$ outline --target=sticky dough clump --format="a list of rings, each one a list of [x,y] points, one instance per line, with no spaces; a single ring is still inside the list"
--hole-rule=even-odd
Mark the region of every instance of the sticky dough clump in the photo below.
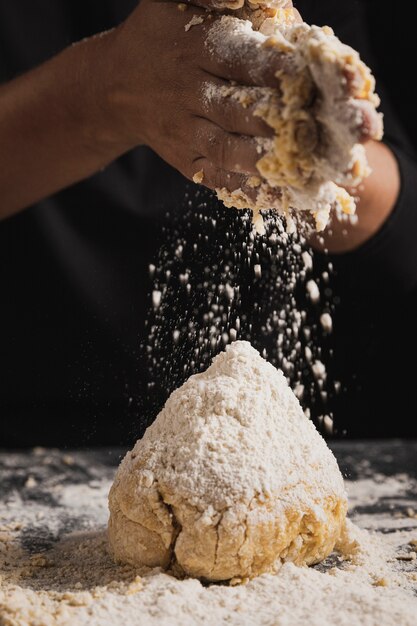
[[[273,209],[287,216],[296,211],[305,211],[313,215],[316,229],[320,231],[326,227],[332,206],[342,214],[354,215],[356,202],[343,187],[356,188],[369,173],[365,151],[360,143],[364,126],[364,116],[374,119],[367,131],[369,139],[381,139],[383,130],[382,116],[374,112],[380,101],[375,92],[375,81],[369,69],[361,60],[357,52],[340,41],[329,27],[310,26],[295,20],[292,9],[275,8],[269,3],[246,3],[232,15],[225,15],[212,26],[207,39],[208,47],[218,53],[230,56],[235,51],[249,59],[259,59],[259,47],[282,55],[282,68],[276,73],[277,88],[267,88],[228,86],[220,87],[221,96],[238,100],[244,108],[250,107],[274,130],[274,137],[259,142],[260,158],[257,163],[259,176],[250,176],[241,187],[232,191],[225,188],[216,189],[217,194],[226,206],[253,210],[255,226],[263,233],[261,210]]]

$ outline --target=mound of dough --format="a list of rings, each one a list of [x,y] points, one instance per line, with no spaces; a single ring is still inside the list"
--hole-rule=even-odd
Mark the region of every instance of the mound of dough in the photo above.
[[[335,458],[314,426],[306,417],[282,373],[266,362],[248,342],[237,341],[216,357],[205,372],[191,377],[172,394],[154,422],[121,463],[109,496],[110,513],[109,536],[111,550],[116,560],[136,565],[180,567],[187,575],[213,581],[252,577],[272,570],[281,561],[291,561],[299,565],[317,563],[331,553],[343,530],[347,506],[343,480]]]

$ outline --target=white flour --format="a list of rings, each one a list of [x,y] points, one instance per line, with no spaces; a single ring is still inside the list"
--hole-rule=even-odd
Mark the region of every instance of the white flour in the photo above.
[[[108,553],[104,527],[106,520],[106,497],[110,484],[109,480],[96,480],[94,486],[74,484],[70,492],[66,486],[62,494],[69,512],[80,519],[87,513],[91,516],[91,530],[72,534],[50,551],[30,556],[19,546],[18,535],[27,525],[48,514],[50,528],[54,528],[57,509],[50,509],[35,501],[23,505],[13,498],[2,512],[0,527],[0,626],[169,626],[218,626],[225,624],[236,626],[378,626],[414,626],[417,609],[417,571],[412,562],[407,571],[398,571],[398,552],[412,551],[412,542],[417,540],[417,519],[386,515],[382,523],[393,530],[388,534],[355,530],[357,545],[352,560],[345,561],[333,555],[321,568],[299,568],[289,563],[284,565],[276,575],[265,574],[241,586],[214,585],[204,586],[196,579],[181,580],[157,570],[114,565]],[[348,484],[351,503],[363,506],[368,499],[380,496],[386,502],[395,501],[413,487],[407,476],[397,476],[379,483],[366,479]],[[378,518],[358,513],[357,518],[361,525],[374,527]]]
[[[198,25],[204,22],[204,18],[201,16],[196,16],[196,15],[191,18],[191,20],[185,25],[184,29],[187,33],[193,26]]]
[[[212,212],[209,204],[181,213],[178,221],[164,231],[164,244],[158,259],[150,267],[153,295],[148,324],[149,332],[146,347],[147,367],[151,377],[150,397],[157,397],[155,389],[159,387],[164,398],[192,374],[206,369],[213,357],[231,341],[238,339],[249,340],[270,362],[283,371],[293,389],[303,387],[303,407],[311,406],[318,394],[325,390],[332,394],[332,380],[318,380],[313,374],[305,356],[307,346],[311,361],[320,360],[328,366],[328,355],[321,350],[321,338],[324,332],[319,316],[325,311],[330,315],[334,312],[333,295],[326,279],[313,269],[313,259],[297,226],[295,234],[289,234],[284,220],[273,214],[264,222],[268,233],[262,239],[251,230],[250,221],[243,212],[233,215],[222,209]],[[319,302],[313,307],[309,307],[301,292],[319,296]],[[152,415],[152,420],[162,407],[158,405]],[[155,291],[160,297],[155,304]],[[325,332],[330,333],[331,329],[327,324]],[[310,291],[310,279],[315,289]],[[186,299],[180,295],[186,291]]]

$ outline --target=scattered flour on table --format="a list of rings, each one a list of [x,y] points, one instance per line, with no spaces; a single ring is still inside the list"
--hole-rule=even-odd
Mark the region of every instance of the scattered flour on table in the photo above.
[[[362,479],[347,482],[352,520],[366,530],[352,529],[348,558],[335,553],[318,566],[301,569],[288,562],[275,575],[264,574],[244,585],[204,585],[195,579],[179,579],[158,569],[116,565],[109,556],[105,528],[107,520],[107,496],[112,476],[111,466],[93,464],[79,452],[75,453],[75,468],[68,477],[65,468],[67,456],[54,451],[35,451],[33,476],[39,486],[11,491],[2,501],[0,513],[0,622],[1,626],[150,626],[217,626],[224,624],[235,626],[414,626],[417,609],[417,572],[415,560],[404,561],[402,556],[415,551],[417,542],[417,506],[413,506],[413,494],[417,493],[417,481],[408,475],[399,474],[388,477],[375,475],[366,458],[352,466],[359,467]],[[25,480],[28,474],[20,457],[14,461],[8,454],[9,471]],[[37,540],[62,537],[60,541],[49,547],[28,550],[27,537]],[[379,513],[368,511],[367,505],[380,501]],[[3,463],[4,487],[9,479]],[[47,500],[41,497],[42,488],[49,494]],[[50,507],[51,497],[56,506]]]
[[[394,551],[387,544],[384,536],[373,536],[364,531],[356,530],[356,549],[350,561],[332,556],[322,571],[312,568],[301,568],[289,563],[284,564],[276,575],[265,574],[240,586],[217,585],[204,586],[196,579],[179,579],[160,570],[115,565],[108,554],[105,532],[75,533],[47,553],[29,557],[19,548],[11,526],[2,526],[0,545],[0,622],[1,626],[106,626],[122,623],[126,626],[217,626],[221,625],[296,626],[415,626],[417,574],[396,572]]]

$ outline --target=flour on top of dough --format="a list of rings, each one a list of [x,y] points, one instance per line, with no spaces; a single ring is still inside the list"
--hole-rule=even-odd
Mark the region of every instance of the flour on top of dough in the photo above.
[[[272,571],[277,561],[288,560],[300,564],[319,562],[332,551],[343,528],[347,506],[343,480],[334,457],[313,425],[304,415],[300,405],[282,373],[262,358],[248,342],[237,341],[216,357],[204,373],[192,376],[170,396],[163,410],[122,462],[110,494],[109,540],[115,559],[125,562],[167,567],[174,562],[188,575],[214,580],[251,577],[266,571]]]

